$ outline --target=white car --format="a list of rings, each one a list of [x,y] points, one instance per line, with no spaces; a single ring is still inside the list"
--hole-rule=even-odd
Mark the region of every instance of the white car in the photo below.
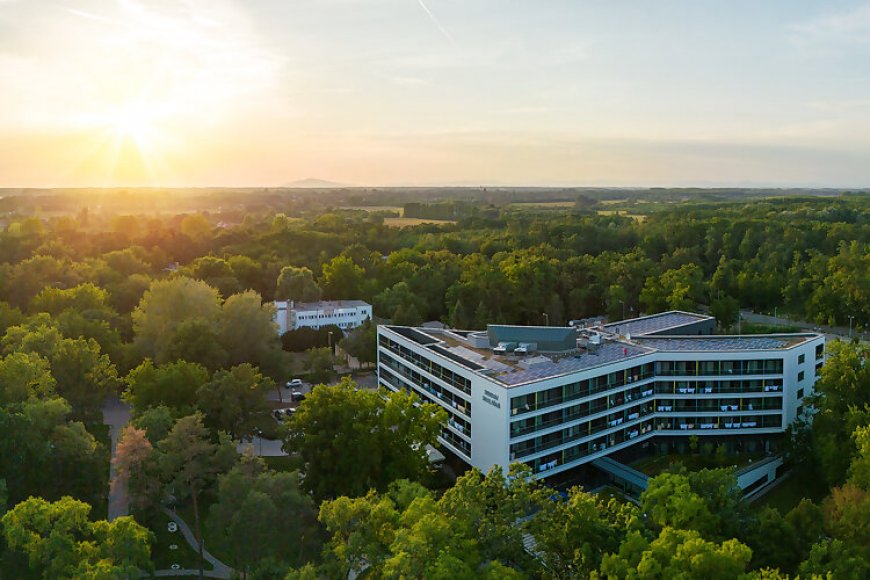
[[[285,387],[289,389],[300,388],[303,386],[303,381],[297,377],[286,383]]]

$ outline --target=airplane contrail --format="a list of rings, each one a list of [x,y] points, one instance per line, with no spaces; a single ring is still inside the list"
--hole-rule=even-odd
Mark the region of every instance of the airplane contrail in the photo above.
[[[426,5],[423,0],[418,0],[418,2],[421,7],[426,13],[432,22],[441,33],[453,44],[455,44],[455,40],[451,35],[442,25]]]

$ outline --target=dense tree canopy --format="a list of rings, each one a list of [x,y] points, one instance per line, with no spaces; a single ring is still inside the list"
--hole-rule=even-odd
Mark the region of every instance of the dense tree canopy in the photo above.
[[[356,389],[352,381],[345,379],[337,386],[316,386],[287,424],[286,448],[300,454],[305,464],[304,486],[318,499],[334,497],[344,494],[353,496],[364,495],[369,488],[384,489],[392,481],[403,478],[425,478],[428,467],[425,445],[433,443],[446,417],[444,411],[432,404],[415,405],[418,401],[415,396],[403,393],[392,393],[385,399],[375,392]]]
[[[140,570],[151,570],[150,553],[151,533],[127,516],[111,521],[89,521],[90,505],[66,496],[54,503],[32,497],[12,508],[2,519],[3,532],[9,548],[27,555],[32,574],[46,579],[101,578],[137,576]]]
[[[288,423],[289,472],[274,472],[248,457],[239,466],[232,436],[243,437],[268,421],[263,391],[303,369],[320,382],[335,376],[329,338],[363,362],[374,361],[376,333],[372,323],[346,336],[337,328],[288,334],[283,345],[306,355],[280,351],[271,300],[362,299],[373,303],[375,317],[411,325],[434,319],[461,328],[484,328],[488,323],[555,324],[602,314],[614,319],[673,308],[691,310],[708,306],[725,333],[745,307],[865,331],[870,320],[870,206],[867,195],[754,199],[744,192],[683,190],[547,192],[571,207],[512,206],[539,193],[461,189],[435,192],[355,191],[320,193],[264,191],[195,193],[3,194],[0,257],[0,511],[28,503],[30,495],[63,504],[65,495],[104,509],[108,456],[99,407],[122,383],[133,406],[133,426],[124,431],[116,456],[116,480],[127,483],[138,518],[171,498],[221,534],[214,545],[252,578],[280,577],[290,565],[300,577],[338,577],[353,571],[405,577],[735,577],[745,572],[769,579],[797,573],[849,578],[867,576],[870,481],[870,379],[866,346],[831,344],[815,397],[804,400],[805,421],[794,429],[789,461],[825,479],[826,498],[784,510],[748,508],[727,471],[667,472],[653,479],[637,507],[571,489],[564,501],[518,474],[469,472],[443,493],[431,491],[424,446],[438,435],[441,414],[403,394],[383,399],[350,386],[316,388]],[[105,536],[89,524],[76,533],[84,558],[58,557],[53,575],[123,576],[123,558],[99,556]],[[47,559],[30,568],[28,543],[12,543],[0,544],[0,576],[46,575]],[[447,217],[455,222],[391,228],[385,212],[344,208],[373,202],[404,205],[411,215]],[[65,522],[45,505],[32,512],[50,523],[30,540],[55,537],[62,547]],[[318,558],[318,534],[325,531],[330,542]],[[118,527],[117,535],[136,547],[137,538]],[[322,498],[319,529],[310,518]],[[130,199],[146,209],[131,215]],[[263,523],[246,531],[243,519]]]

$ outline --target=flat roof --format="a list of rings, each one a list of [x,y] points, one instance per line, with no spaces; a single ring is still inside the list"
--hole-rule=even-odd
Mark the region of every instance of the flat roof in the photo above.
[[[798,334],[721,336],[717,335],[699,336],[637,337],[637,343],[659,351],[686,351],[707,352],[714,351],[718,352],[737,351],[779,350],[786,349],[819,336],[813,333],[802,333]]]
[[[369,304],[361,300],[336,300],[336,301],[300,302],[295,302],[292,306],[292,310],[297,311],[304,311],[325,310],[345,308],[354,308],[371,306]]]
[[[493,374],[489,376],[508,386],[513,386],[569,374],[621,361],[651,353],[654,350],[627,343],[617,342],[607,342],[602,344],[593,352],[578,352],[573,355],[568,355],[557,359],[544,356],[539,357],[547,360],[534,364],[527,368],[514,369]]]
[[[538,352],[523,356],[495,354],[490,346],[474,346],[467,332],[461,333],[446,329],[417,328],[386,326],[389,330],[418,344],[424,349],[508,387],[516,386],[553,378],[612,364],[657,352],[719,352],[774,351],[787,349],[821,336],[815,333],[727,336],[712,335],[668,336],[639,336],[630,340],[605,339],[598,345],[561,352]]]
[[[711,316],[681,311],[670,311],[642,317],[609,323],[602,326],[607,332],[615,334],[637,336],[648,334],[713,319]]]

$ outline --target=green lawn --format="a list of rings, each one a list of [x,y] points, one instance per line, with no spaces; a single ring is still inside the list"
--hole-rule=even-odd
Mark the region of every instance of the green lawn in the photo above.
[[[753,504],[759,508],[764,507],[771,507],[777,509],[783,516],[800,503],[801,499],[806,498],[816,502],[821,501],[828,493],[827,487],[817,475],[804,471],[795,470],[793,473],[775,487],[757,499]]]
[[[173,564],[178,564],[182,568],[194,568],[198,566],[198,555],[188,544],[180,531],[170,532],[167,527],[171,519],[160,512],[148,525],[149,529],[155,534],[155,540],[152,546],[152,562],[156,570],[163,569],[170,569]],[[177,549],[171,549],[174,544]]]
[[[631,465],[631,467],[651,477],[655,476],[667,470],[672,466],[681,465],[691,472],[706,468],[734,467],[740,469],[751,462],[765,457],[763,453],[753,454],[726,455],[722,461],[716,454],[674,454],[656,455],[639,460]]]
[[[219,560],[232,567],[234,565],[228,555],[218,548],[215,539],[219,532],[209,527],[209,512],[214,499],[205,493],[200,499],[200,516],[202,531],[205,540],[204,547],[208,551]],[[192,504],[187,504],[176,508],[178,513],[188,525],[195,535],[196,531],[194,514]],[[210,564],[206,563],[206,567],[210,569]]]

